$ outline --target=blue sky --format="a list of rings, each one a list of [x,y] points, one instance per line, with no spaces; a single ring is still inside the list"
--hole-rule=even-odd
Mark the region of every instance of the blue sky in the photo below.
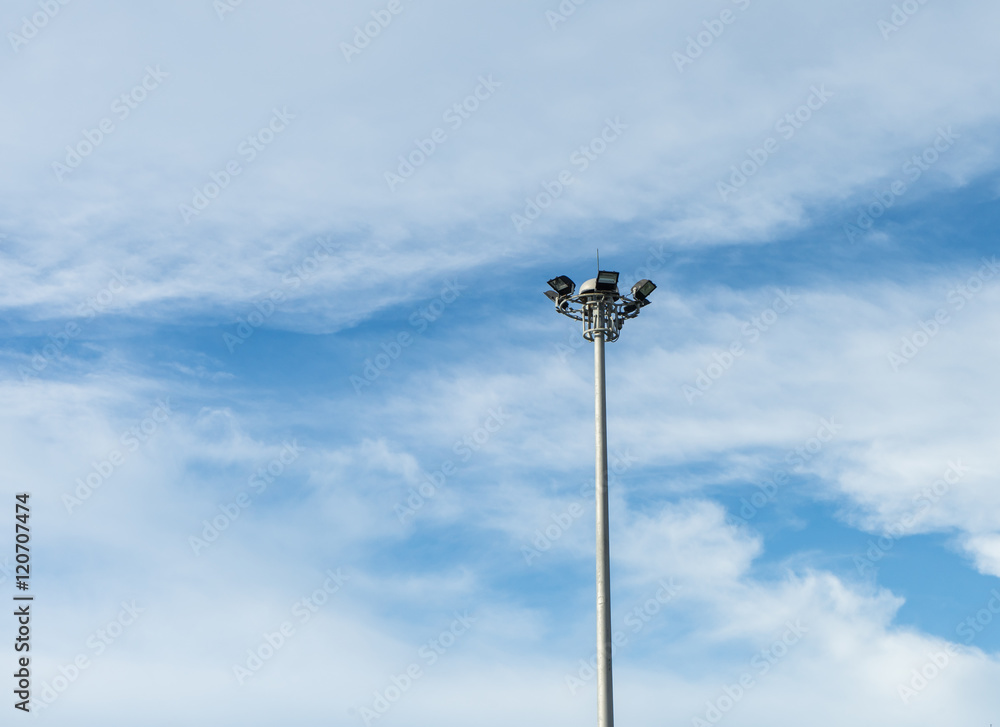
[[[994,688],[1000,673],[1000,498],[996,486],[1000,276],[995,233],[1000,185],[997,8],[991,3],[718,0],[682,3],[527,0],[487,6],[454,2],[180,2],[169,5],[15,0],[3,12],[0,204],[0,423],[5,497],[32,492],[34,718],[41,724],[410,725],[578,724],[595,716],[594,648],[593,358],[576,325],[555,313],[541,291],[555,274],[586,280],[601,266],[658,283],[653,302],[608,350],[609,431],[616,716],[624,725],[762,725],[877,723],[988,725],[999,718]],[[3,591],[14,593],[10,545],[0,557]]]

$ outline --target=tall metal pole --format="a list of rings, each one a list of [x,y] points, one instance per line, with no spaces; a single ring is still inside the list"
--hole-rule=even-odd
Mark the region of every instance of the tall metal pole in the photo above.
[[[606,421],[605,343],[617,340],[624,322],[637,316],[642,308],[649,304],[648,296],[658,287],[648,279],[641,280],[631,287],[631,295],[622,295],[617,288],[619,272],[599,270],[596,278],[586,281],[577,293],[575,284],[568,276],[559,276],[548,281],[550,289],[544,293],[555,305],[558,312],[583,323],[583,337],[594,343],[595,357],[596,507],[597,668],[598,694],[598,727],[613,727],[612,648],[610,570],[608,471]]]
[[[598,727],[613,727],[612,670],[612,644],[610,582],[610,560],[608,506],[608,475],[606,419],[605,350],[605,334],[603,330],[606,324],[605,305],[603,300],[596,304],[594,314],[598,331],[594,336],[595,356],[595,421],[596,443],[596,539],[597,633]]]

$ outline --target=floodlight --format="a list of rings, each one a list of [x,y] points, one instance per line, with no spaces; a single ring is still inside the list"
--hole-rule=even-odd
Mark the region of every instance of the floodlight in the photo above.
[[[636,300],[645,304],[649,295],[658,287],[648,279],[643,279],[636,283],[632,288],[632,293]]]
[[[560,276],[548,281],[548,283],[556,293],[560,296],[572,295],[576,288],[575,284],[568,276]]]
[[[557,293],[552,290],[547,290],[543,292],[548,298],[554,302],[556,302],[559,297]]]
[[[596,279],[596,283],[595,287],[598,292],[616,292],[619,275],[619,272],[607,271],[599,271]]]

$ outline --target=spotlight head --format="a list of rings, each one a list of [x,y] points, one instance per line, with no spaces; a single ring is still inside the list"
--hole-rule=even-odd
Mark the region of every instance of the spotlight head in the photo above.
[[[560,276],[548,281],[548,283],[558,296],[565,296],[572,295],[576,288],[575,284],[568,276]]]
[[[620,273],[611,271],[599,271],[596,280],[595,289],[599,292],[617,292],[617,285]]]
[[[647,297],[658,287],[648,279],[643,279],[636,283],[632,288],[632,292],[635,299],[644,305],[648,303]]]
[[[545,296],[554,302],[558,301],[559,295],[552,290],[544,291]]]

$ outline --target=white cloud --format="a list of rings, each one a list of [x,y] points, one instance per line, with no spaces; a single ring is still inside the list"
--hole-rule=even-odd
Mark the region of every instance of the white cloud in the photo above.
[[[223,22],[199,10],[180,8],[155,21],[139,8],[109,15],[99,10],[66,12],[14,60],[2,86],[25,112],[0,119],[8,159],[5,267],[22,292],[3,304],[56,315],[100,288],[107,267],[124,267],[144,283],[126,298],[134,313],[156,316],[154,303],[228,306],[274,288],[277,279],[267,261],[287,249],[279,262],[296,262],[287,242],[330,233],[346,251],[308,290],[291,291],[294,311],[325,314],[343,325],[379,307],[371,300],[350,319],[320,299],[373,287],[372,272],[398,279],[413,269],[439,274],[495,261],[561,229],[631,221],[662,226],[675,245],[761,239],[806,222],[813,209],[838,209],[854,195],[861,201],[901,174],[902,163],[932,143],[940,126],[953,126],[960,139],[903,203],[992,170],[996,105],[989,82],[992,7],[969,1],[925,8],[888,42],[881,38],[875,22],[892,10],[863,3],[751,5],[694,65],[679,74],[670,59],[715,11],[642,2],[585,8],[555,33],[545,23],[545,5],[468,10],[446,3],[409,8],[354,63],[346,64],[337,45],[360,20],[352,11],[309,5],[307,24],[287,8],[246,8]],[[177,207],[238,153],[239,142],[267,122],[274,106],[288,107],[297,117],[192,225],[183,225]],[[171,75],[61,184],[49,167],[109,111],[111,101],[134,85],[152,62]],[[437,126],[448,127],[441,114],[472,92],[479,76],[492,73],[503,84],[400,189],[390,193],[382,175]],[[509,218],[565,167],[578,181],[520,238]],[[715,185],[770,135],[782,146],[730,204],[721,201]],[[584,171],[569,156],[618,115],[629,129]],[[833,96],[787,141],[774,126],[824,84]],[[51,70],[94,31],[123,41],[87,49],[89,60],[56,77]],[[254,41],[264,31],[276,50],[261,56]],[[467,51],[459,65],[432,48]],[[172,33],[199,40],[180,52]],[[401,68],[419,67],[421,83]],[[370,253],[385,250],[374,268]]]
[[[973,556],[977,567],[982,573],[1000,577],[1000,536],[993,534],[988,535],[981,535],[969,538],[965,541],[965,547]]]
[[[791,558],[756,576],[767,538],[732,526],[704,488],[743,485],[784,472],[804,483],[793,494],[834,508],[846,525],[875,533],[949,533],[983,575],[1000,576],[994,376],[1000,287],[959,253],[926,264],[887,223],[857,244],[900,254],[901,266],[856,277],[814,260],[784,276],[794,304],[769,321],[778,291],[743,280],[738,291],[699,271],[697,249],[722,243],[761,244],[823,221],[849,222],[946,128],[958,136],[894,204],[909,207],[988,177],[996,170],[996,7],[980,2],[928,3],[886,40],[878,27],[894,8],[865,2],[672,4],[586,3],[553,31],[543,1],[489,7],[402,1],[406,9],[350,64],[339,50],[372,8],[243,4],[221,21],[207,2],[160,11],[69,5],[4,67],[0,86],[9,110],[1,112],[0,303],[11,321],[0,403],[7,494],[30,487],[37,504],[38,678],[51,682],[129,599],[148,610],[56,703],[41,723],[178,723],[195,712],[219,723],[358,722],[358,714],[465,607],[479,622],[383,718],[420,724],[569,723],[592,715],[592,684],[571,695],[565,681],[592,649],[592,372],[589,347],[555,349],[580,335],[574,323],[495,307],[497,268],[579,256],[595,237],[613,238],[601,252],[656,268],[656,301],[609,351],[610,447],[625,464],[612,474],[616,626],[668,581],[682,588],[634,633],[616,661],[619,720],[654,724],[703,716],[745,672],[755,679],[725,719],[756,724],[873,722],[984,722],[999,664],[974,637],[935,666],[945,640],[895,625],[903,595],[848,582]],[[273,396],[271,371],[201,352],[144,368],[128,325],[163,326],[201,336],[204,326],[230,325],[279,292],[268,328],[326,335],[329,379],[287,382],[295,396]],[[393,308],[404,311],[398,334],[450,278],[468,289],[420,344],[357,395],[348,381],[382,345],[383,321],[368,355],[343,332]],[[231,670],[337,567],[352,578],[242,690]],[[62,183],[51,170],[141,77],[150,63],[170,74]],[[383,177],[490,73],[502,84],[394,193]],[[63,502],[169,396],[171,416],[71,514]],[[565,168],[576,179],[521,236],[509,218]],[[245,168],[189,226],[177,209],[233,158]],[[681,73],[671,57],[729,5],[739,17]],[[724,202],[716,184],[775,136],[768,162]],[[237,147],[286,105],[294,118],[252,162]],[[70,321],[82,327],[26,384],[17,376]],[[253,475],[281,458],[294,431],[304,450],[259,493]],[[752,662],[800,621],[807,631],[764,673]],[[396,508],[451,462],[453,470],[403,523]],[[811,118],[786,139],[775,124],[812,98]],[[939,672],[904,703],[899,693],[930,660]],[[38,6],[24,2],[0,20],[10,30]],[[626,127],[614,141],[592,142],[618,116]],[[190,542],[213,526],[219,534],[196,556]],[[241,492],[253,501],[214,527]],[[570,155],[594,142],[586,170]],[[469,322],[486,305],[489,325]],[[735,340],[746,352],[726,358]]]

